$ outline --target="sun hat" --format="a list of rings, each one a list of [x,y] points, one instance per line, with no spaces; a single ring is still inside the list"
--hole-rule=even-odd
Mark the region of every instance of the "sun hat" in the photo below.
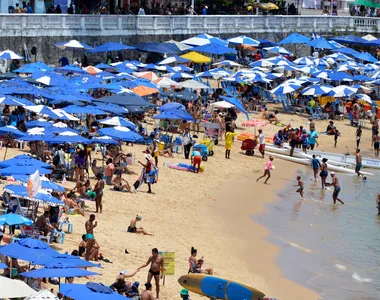
[[[141,220],[142,220],[142,216],[137,215],[136,218],[136,219]]]
[[[189,291],[187,289],[183,289],[180,291],[180,295],[189,295]]]
[[[126,270],[122,270],[121,272],[120,270],[120,275],[126,275],[127,273],[127,271]]]

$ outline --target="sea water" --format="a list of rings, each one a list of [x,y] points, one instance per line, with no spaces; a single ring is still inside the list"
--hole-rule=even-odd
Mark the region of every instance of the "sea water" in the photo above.
[[[319,176],[315,183],[311,169],[301,168],[297,175],[301,176],[304,183],[304,200],[296,191],[296,177],[288,179],[290,183],[278,193],[279,199],[269,204],[265,213],[259,216],[253,216],[254,220],[266,226],[271,232],[268,240],[272,243],[279,246],[281,250],[277,262],[285,277],[295,281],[320,293],[322,299],[347,300],[356,299],[365,300],[380,299],[380,216],[377,216],[376,197],[380,190],[380,173],[368,177],[367,182],[363,182],[357,175],[337,174],[342,189],[339,196],[345,203],[333,205],[332,198],[332,190],[322,190]],[[327,182],[331,182],[330,174]]]

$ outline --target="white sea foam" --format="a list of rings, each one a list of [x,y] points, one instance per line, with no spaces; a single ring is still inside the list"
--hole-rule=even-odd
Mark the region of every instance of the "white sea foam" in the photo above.
[[[335,267],[340,270],[344,270],[343,271],[347,270],[347,267],[343,265],[337,264],[336,263]]]
[[[313,250],[306,248],[295,243],[291,242],[287,242],[289,245],[296,248],[306,252],[309,253],[313,253]]]
[[[370,278],[362,278],[355,272],[353,273],[352,274],[352,278],[360,282],[367,283],[372,282],[372,279]]]

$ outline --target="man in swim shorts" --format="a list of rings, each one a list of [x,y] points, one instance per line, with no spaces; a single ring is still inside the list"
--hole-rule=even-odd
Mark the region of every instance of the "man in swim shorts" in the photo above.
[[[300,194],[303,199],[303,193],[304,185],[301,179],[301,176],[297,176],[297,185],[295,185],[295,187],[299,187],[296,192],[299,193],[300,193]]]
[[[195,173],[199,173],[200,166],[202,161],[202,157],[200,152],[198,151],[192,151],[191,160],[193,166],[194,172]]]
[[[360,151],[360,149],[357,149],[356,152],[356,164],[355,171],[358,176],[362,175],[362,172],[361,174],[360,170],[362,167],[362,157]]]
[[[336,200],[337,200],[343,204],[345,203],[340,199],[339,200],[338,196],[341,190],[341,188],[339,184],[338,178],[336,177],[335,172],[331,172],[332,181],[330,185],[334,187],[333,198],[333,203],[336,204]]]
[[[85,257],[88,262],[90,257],[90,256],[94,241],[94,234],[93,230],[97,225],[97,221],[95,221],[95,215],[93,214],[91,214],[89,220],[85,222],[86,236],[86,252]]]
[[[160,276],[160,272],[163,272],[164,268],[164,259],[158,254],[158,250],[159,249],[156,248],[152,249],[152,256],[150,256],[148,260],[145,264],[138,268],[138,270],[144,268],[149,265],[149,262],[151,264],[149,270],[147,279],[147,283],[151,283],[152,278],[154,277],[156,286],[156,299],[159,299],[159,293],[160,289],[159,284]],[[163,275],[163,273],[161,273],[161,278]]]

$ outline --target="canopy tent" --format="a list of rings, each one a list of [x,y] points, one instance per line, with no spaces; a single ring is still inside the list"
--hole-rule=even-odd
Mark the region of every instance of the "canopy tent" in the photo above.
[[[245,114],[248,120],[249,120],[249,116],[247,111],[245,109],[242,103],[237,99],[232,97],[220,96],[219,96],[221,99],[233,105],[241,112]]]
[[[0,277],[0,287],[1,285],[0,294],[0,298],[5,299],[18,298],[22,298],[26,297],[35,296],[37,295],[37,292],[26,284],[26,283],[20,280],[15,279],[11,279],[1,276]]]
[[[207,63],[211,62],[211,59],[208,57],[203,55],[196,52],[191,51],[191,52],[185,54],[181,56],[181,57],[189,60],[195,63]]]

